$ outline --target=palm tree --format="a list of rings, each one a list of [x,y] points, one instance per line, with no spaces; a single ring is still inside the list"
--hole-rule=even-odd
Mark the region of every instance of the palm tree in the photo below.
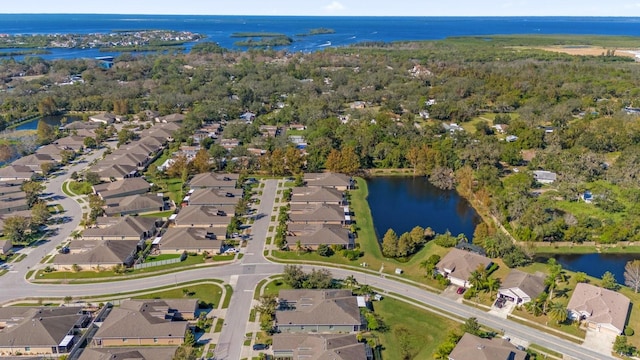
[[[530,313],[537,317],[538,316],[540,316],[543,312],[543,302],[538,299],[534,299],[534,300],[524,304],[525,309]]]
[[[360,295],[372,294],[374,292],[368,284],[364,284],[359,287],[359,291]]]
[[[348,288],[354,288],[358,287],[358,282],[354,276],[352,275],[348,275],[343,281],[343,285],[347,287]]]
[[[501,284],[501,280],[493,277],[489,277],[491,278],[488,278],[485,284],[486,288],[488,291],[490,295],[490,297],[492,297],[492,293],[500,288]]]
[[[554,303],[552,302],[550,305],[548,314],[550,319],[555,320],[558,324],[562,323],[567,320],[568,315],[566,307],[562,304],[558,302]]]

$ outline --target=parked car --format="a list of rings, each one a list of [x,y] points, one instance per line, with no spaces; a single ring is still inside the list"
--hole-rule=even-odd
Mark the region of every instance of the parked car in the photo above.
[[[459,287],[456,291],[456,293],[460,295],[464,293],[466,290],[466,288],[464,287]]]
[[[268,349],[268,345],[266,344],[262,344],[258,343],[253,345],[253,350],[264,350]]]
[[[499,308],[502,308],[504,305],[506,301],[506,299],[504,298],[498,298],[495,303],[495,306]]]
[[[240,251],[239,249],[235,248],[231,247],[233,248],[229,248],[224,251],[225,254],[232,254],[239,253]]]

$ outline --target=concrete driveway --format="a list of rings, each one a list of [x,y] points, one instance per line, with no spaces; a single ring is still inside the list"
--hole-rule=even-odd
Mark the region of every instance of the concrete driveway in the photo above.
[[[617,335],[605,330],[603,331],[598,331],[594,329],[587,329],[585,339],[582,346],[586,348],[603,354],[610,355],[612,351],[613,345]]]

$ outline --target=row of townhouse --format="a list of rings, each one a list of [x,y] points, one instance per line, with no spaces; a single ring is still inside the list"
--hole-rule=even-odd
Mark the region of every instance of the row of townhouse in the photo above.
[[[296,246],[315,251],[320,245],[330,245],[350,249],[355,246],[354,236],[347,227],[351,221],[350,212],[345,192],[353,187],[353,181],[349,176],[336,173],[311,173],[304,175],[304,186],[294,187],[291,191],[290,208],[288,216],[287,233],[286,241],[289,247]]]
[[[275,359],[284,360],[305,358],[312,359],[360,360],[369,360],[374,358],[371,349],[368,345],[357,340],[356,333],[367,330],[360,308],[365,301],[354,296],[350,290],[334,289],[320,289],[318,290],[280,290],[278,297],[278,305],[275,315],[275,321],[276,333],[273,337],[273,354]]]
[[[177,349],[184,341],[187,332],[193,328],[193,321],[198,315],[198,299],[165,299],[163,300],[126,300],[121,302],[120,306],[111,308],[104,319],[92,318],[93,314],[78,307],[8,307],[0,308],[0,356],[21,356],[25,358],[49,356],[57,356],[68,353],[81,339],[83,333],[94,329],[98,329],[80,355],[79,360],[128,359],[155,360],[171,360]]]

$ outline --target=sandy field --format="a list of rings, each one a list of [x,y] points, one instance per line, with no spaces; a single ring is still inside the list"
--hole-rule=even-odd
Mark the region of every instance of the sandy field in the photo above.
[[[563,53],[571,55],[585,55],[598,56],[604,53],[606,54],[607,50],[612,50],[602,47],[590,47],[592,46],[576,47],[551,46],[547,47],[536,47],[536,49],[555,52]],[[640,49],[615,49],[615,56],[635,57],[640,60]]]

